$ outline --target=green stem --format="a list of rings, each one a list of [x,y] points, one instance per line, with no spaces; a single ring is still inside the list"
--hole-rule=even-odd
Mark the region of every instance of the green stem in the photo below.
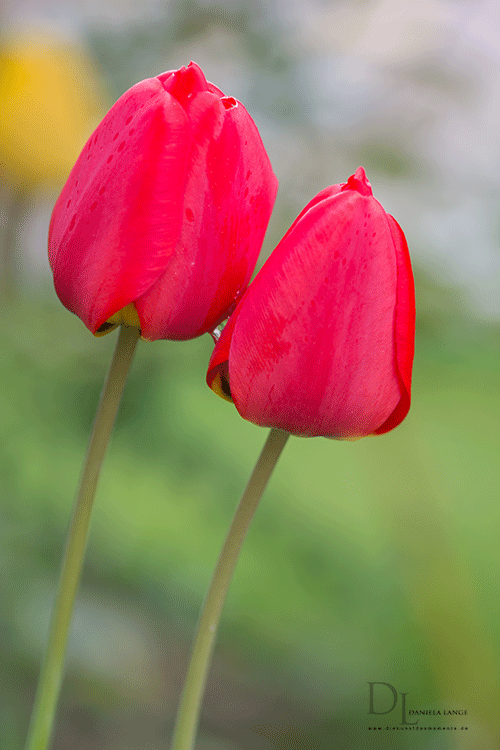
[[[25,750],[47,750],[51,738],[63,676],[64,661],[74,602],[78,588],[85,552],[93,502],[101,469],[128,373],[140,333],[139,329],[121,325],[117,343],[100,399],[82,470],[81,476],[73,507],[52,615],[47,649],[41,671]]]
[[[195,741],[201,705],[221,614],[241,548],[261,496],[289,436],[286,432],[272,428],[238,506],[217,563],[200,616],[184,687],[179,707],[171,750],[193,750]]]

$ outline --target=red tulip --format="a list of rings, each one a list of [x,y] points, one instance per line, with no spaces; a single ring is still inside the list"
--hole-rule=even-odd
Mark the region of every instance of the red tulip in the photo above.
[[[126,321],[139,326],[144,339],[190,339],[213,329],[227,314],[247,285],[259,253],[277,191],[277,182],[256,126],[243,105],[207,81],[196,63],[175,71],[169,71],[136,84],[117,101],[89,139],[72,170],[53,211],[49,233],[49,257],[58,296],[66,307],[79,316],[92,333],[99,335]]]
[[[222,332],[209,362],[207,384],[223,398],[232,399],[241,416],[259,425],[278,428],[299,435],[351,439],[388,432],[402,421],[409,410],[414,338],[414,286],[408,248],[401,228],[374,197],[362,167],[344,184],[332,186],[319,193],[300,214],[248,288]]]

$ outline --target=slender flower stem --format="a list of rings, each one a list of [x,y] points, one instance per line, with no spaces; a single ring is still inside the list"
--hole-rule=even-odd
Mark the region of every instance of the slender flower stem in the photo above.
[[[52,615],[47,649],[41,671],[25,750],[47,750],[51,738],[63,676],[64,661],[74,602],[78,588],[85,552],[93,502],[101,469],[128,373],[140,333],[139,329],[121,325],[118,339],[106,380],[102,390],[73,507]]]
[[[262,494],[289,436],[289,433],[272,428],[238,506],[218,560],[201,613],[177,717],[172,746],[171,750],[193,750],[195,742],[200,710],[221,614],[242,545]]]

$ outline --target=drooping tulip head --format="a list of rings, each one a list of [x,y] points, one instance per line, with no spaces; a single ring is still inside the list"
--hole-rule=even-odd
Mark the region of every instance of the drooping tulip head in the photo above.
[[[233,401],[241,416],[259,425],[278,428],[297,435],[352,439],[388,432],[402,421],[409,410],[414,341],[414,287],[408,248],[401,228],[375,198],[362,167],[345,183],[322,190],[300,214],[248,288],[222,332],[208,365],[207,384],[221,396]]]
[[[256,126],[243,105],[207,81],[196,63],[137,83],[117,101],[88,140],[70,174],[53,211],[49,233],[49,259],[53,272],[56,291],[63,304],[78,316],[95,335],[102,335],[123,322],[140,327],[143,339],[190,339],[214,328],[227,314],[247,285],[259,253],[277,191],[277,182]]]

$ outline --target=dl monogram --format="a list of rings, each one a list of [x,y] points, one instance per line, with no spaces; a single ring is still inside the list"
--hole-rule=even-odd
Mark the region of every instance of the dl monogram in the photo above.
[[[396,690],[391,684],[383,682],[368,682],[370,687],[369,714],[382,715],[388,714],[394,710],[398,701],[398,694]],[[388,694],[385,688],[389,689],[392,696],[392,705],[386,710],[375,710],[374,704],[375,702],[374,685],[385,686],[383,691],[379,688],[377,691],[377,704],[379,707],[381,702],[385,707],[387,704],[387,699]],[[401,699],[402,725],[414,725],[418,724],[418,719],[412,722],[408,722],[406,719],[406,695],[409,693],[400,693]],[[383,692],[386,696],[381,700],[380,695]]]

